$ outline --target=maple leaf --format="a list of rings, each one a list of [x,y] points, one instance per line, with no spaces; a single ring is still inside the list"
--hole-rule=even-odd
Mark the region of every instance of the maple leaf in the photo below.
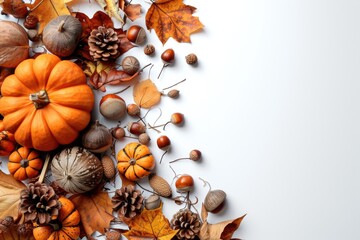
[[[160,41],[165,44],[167,40],[171,37],[180,42],[191,42],[189,35],[203,28],[203,24],[199,20],[199,18],[192,15],[196,9],[195,7],[189,5],[185,5],[182,0],[157,0],[156,2],[152,1],[152,4],[148,10],[146,16],[146,25],[149,30],[154,29]]]
[[[130,240],[141,239],[151,239],[166,240],[170,240],[177,234],[178,230],[171,229],[169,221],[162,213],[162,204],[160,207],[153,210],[144,209],[140,215],[129,221],[128,225],[130,230],[123,234],[126,237]]]
[[[201,214],[203,222],[202,226],[201,227],[199,236],[200,240],[220,240],[218,239],[226,240],[230,240],[233,234],[239,227],[243,219],[246,215],[246,214],[236,219],[223,221],[215,224],[211,224],[207,222],[208,213],[205,208],[203,204]]]
[[[61,15],[70,15],[70,12],[67,7],[64,0],[35,0],[34,3],[29,3],[25,5],[30,9],[30,15],[34,15],[38,18],[39,22],[38,34],[41,34],[44,28],[47,24],[49,22],[53,19]]]
[[[148,109],[155,105],[159,103],[161,99],[161,94],[158,90],[155,84],[149,79],[136,83],[133,89],[133,95],[135,103],[139,106],[139,107]]]
[[[0,218],[4,218],[7,216],[11,216],[15,219],[17,219],[19,215],[20,192],[27,187],[21,182],[15,179],[12,175],[8,174],[6,174],[0,170]]]
[[[92,235],[95,231],[97,231],[103,234],[105,233],[105,229],[109,228],[110,223],[113,219],[112,210],[112,205],[111,200],[107,192],[101,191],[97,191],[97,192],[85,194],[78,194],[70,196],[70,200],[72,200],[80,214],[81,218],[81,223],[85,233],[88,237]]]

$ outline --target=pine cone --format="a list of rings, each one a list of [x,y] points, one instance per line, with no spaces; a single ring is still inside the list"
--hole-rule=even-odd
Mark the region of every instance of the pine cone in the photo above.
[[[141,213],[141,212],[143,208],[143,204],[144,198],[139,190],[135,190],[135,187],[131,185],[127,185],[129,186],[124,186],[120,189],[115,190],[115,194],[112,198],[113,208],[118,214],[120,218],[132,218]]]
[[[120,55],[119,48],[119,41],[117,33],[111,28],[107,28],[103,26],[100,26],[96,29],[92,30],[88,39],[89,51],[92,58],[96,61],[106,61],[115,60]]]
[[[201,224],[200,218],[198,214],[194,213],[188,209],[182,209],[175,214],[170,222],[172,229],[177,230],[179,230],[176,236],[178,240],[179,239],[184,240],[191,239],[195,239],[199,233],[200,232]]]
[[[46,224],[57,217],[60,209],[61,205],[55,192],[53,188],[43,183],[35,182],[37,183],[29,183],[28,188],[21,191],[20,196],[20,210],[24,215],[26,221],[31,221],[36,222],[39,224]]]

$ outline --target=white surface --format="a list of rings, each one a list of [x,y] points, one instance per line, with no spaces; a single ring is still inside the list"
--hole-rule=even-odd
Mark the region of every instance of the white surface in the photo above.
[[[358,225],[360,188],[360,149],[359,72],[360,54],[360,2],[355,0],[338,1],[334,0],[294,0],[210,1],[191,0],[184,3],[197,7],[196,14],[205,26],[204,31],[192,35],[192,44],[180,44],[171,40],[164,46],[160,45],[153,31],[149,35],[150,41],[156,45],[157,55],[152,58],[144,56],[141,61],[144,65],[149,62],[155,63],[151,76],[160,89],[187,77],[186,82],[177,87],[182,93],[178,100],[163,98],[161,107],[163,114],[159,122],[165,122],[173,111],[185,113],[186,124],[180,128],[169,125],[165,133],[171,138],[174,147],[157,168],[159,173],[171,181],[173,175],[166,161],[187,155],[192,148],[199,148],[203,153],[203,161],[199,163],[184,161],[172,164],[177,173],[190,173],[196,180],[196,190],[193,195],[202,199],[206,191],[198,177],[204,178],[211,183],[213,189],[219,188],[228,193],[227,206],[219,216],[210,215],[209,221],[214,222],[238,217],[248,213],[234,237],[251,240],[350,239],[360,239],[360,231]],[[155,79],[162,65],[159,59],[161,52],[168,47],[174,48],[177,57],[175,65],[165,69],[160,80]],[[185,64],[184,57],[188,52],[195,52],[199,58],[199,66],[194,68]],[[167,201],[164,211],[170,217],[179,207]],[[149,122],[154,121],[158,114],[155,109],[150,115]],[[134,49],[127,54],[136,55],[141,49]],[[154,151],[154,155],[161,156],[161,151]],[[152,132],[154,140],[158,134]],[[146,78],[147,71],[141,76]],[[131,96],[129,91],[124,97]]]

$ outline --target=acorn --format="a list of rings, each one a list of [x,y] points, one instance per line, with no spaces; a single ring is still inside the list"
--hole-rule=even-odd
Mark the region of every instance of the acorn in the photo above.
[[[194,182],[193,177],[187,174],[183,174],[176,180],[175,184],[177,192],[182,193],[184,193],[192,191],[194,187]]]
[[[207,211],[213,213],[217,213],[221,211],[224,205],[226,198],[226,194],[224,191],[220,190],[210,190],[207,194],[204,201],[204,206]]]
[[[154,194],[150,195],[150,196],[146,198],[144,203],[147,210],[151,210],[155,209],[159,207],[161,203],[161,200],[159,196],[155,194]]]

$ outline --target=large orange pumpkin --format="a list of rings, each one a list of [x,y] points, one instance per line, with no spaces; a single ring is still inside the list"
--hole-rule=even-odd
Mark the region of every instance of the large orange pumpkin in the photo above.
[[[136,142],[132,142],[127,144],[123,149],[118,152],[117,157],[118,162],[117,167],[119,172],[125,176],[128,180],[132,181],[136,181],[139,179],[149,175],[151,171],[155,166],[155,162],[154,158],[152,154],[147,146]]]
[[[20,148],[12,152],[9,157],[8,168],[9,172],[13,175],[15,179],[20,180],[20,181],[28,179],[33,178],[39,175],[42,169],[43,165],[43,161],[40,157],[38,152],[36,150],[30,149],[26,147],[20,147]]]
[[[71,61],[66,60],[62,60],[57,56],[49,54],[43,54],[34,59],[27,59],[21,62],[16,68],[14,73],[5,79],[1,89],[2,97],[0,100],[0,113],[4,116],[3,123],[6,130],[14,133],[15,139],[20,145],[44,151],[49,151],[55,149],[61,144],[68,144],[74,141],[77,137],[79,132],[85,128],[90,120],[90,113],[93,107],[94,101],[94,96],[92,90],[86,83],[86,78],[84,73],[81,68]]]
[[[49,225],[38,225],[34,223],[33,235],[36,240],[75,240],[79,238],[80,234],[80,225],[79,227],[80,219],[80,215],[78,211],[72,201],[64,197],[60,197],[59,200],[61,204],[61,208],[60,208],[58,217],[55,221],[51,221]]]

